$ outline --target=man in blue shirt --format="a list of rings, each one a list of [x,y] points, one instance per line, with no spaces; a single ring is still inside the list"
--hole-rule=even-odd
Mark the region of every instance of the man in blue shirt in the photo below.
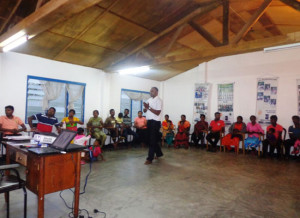
[[[288,158],[289,158],[290,154],[290,149],[292,145],[293,147],[297,138],[300,138],[300,120],[299,116],[296,116],[296,115],[292,117],[293,123],[295,125],[290,126],[288,130],[289,135],[289,139],[288,139],[284,141],[285,151],[285,157]]]

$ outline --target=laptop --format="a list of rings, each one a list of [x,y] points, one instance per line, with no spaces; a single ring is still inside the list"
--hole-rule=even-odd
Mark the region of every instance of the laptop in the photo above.
[[[70,144],[70,143],[74,138],[76,136],[77,132],[69,130],[62,130],[62,131],[57,137],[53,143],[48,147],[34,148],[29,148],[28,151],[34,153],[38,155],[42,155],[57,154],[62,152],[66,152],[77,151],[85,149],[85,146],[73,144]]]

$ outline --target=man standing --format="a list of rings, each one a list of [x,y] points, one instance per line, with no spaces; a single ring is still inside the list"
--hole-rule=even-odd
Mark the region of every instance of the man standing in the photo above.
[[[47,112],[46,114],[39,113],[39,114],[32,115],[31,117],[28,117],[28,123],[32,131],[34,131],[50,133],[52,132],[53,126],[55,126],[59,134],[61,131],[60,124],[55,116],[56,109],[54,107],[50,107]],[[37,128],[33,127],[33,123],[32,122],[33,120],[37,120],[38,121]]]
[[[148,134],[149,150],[147,159],[144,165],[148,165],[152,163],[155,153],[157,158],[158,158],[164,155],[163,154],[159,145],[158,144],[160,125],[161,127],[161,119],[160,115],[162,110],[162,101],[158,96],[158,88],[154,87],[152,87],[150,91],[150,94],[151,98],[147,100],[149,101],[143,103],[144,107],[144,112],[146,112]]]
[[[2,131],[4,132],[4,136],[11,135],[18,135],[20,132],[25,131],[26,131],[26,127],[22,120],[20,118],[13,115],[14,109],[14,107],[10,105],[9,105],[5,107],[5,112],[6,116],[1,116],[0,119],[0,131]],[[23,128],[19,129],[19,127],[20,126]]]

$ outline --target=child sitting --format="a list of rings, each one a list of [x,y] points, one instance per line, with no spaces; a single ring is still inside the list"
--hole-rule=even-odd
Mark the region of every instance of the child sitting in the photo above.
[[[74,142],[72,143],[76,144],[86,146],[87,142],[90,138],[92,136],[88,135],[90,136],[85,136],[84,131],[84,129],[82,128],[78,128],[77,130],[77,134],[74,139]],[[85,157],[85,152],[81,152],[81,158],[82,156],[81,164],[85,164],[85,161],[83,160]]]
[[[270,128],[267,134],[267,139],[268,139],[271,146],[276,146],[276,143],[275,130],[274,128]]]
[[[120,130],[120,134],[119,135],[121,139],[124,139],[123,134],[124,128],[123,117],[123,113],[119,113],[117,118],[116,119],[116,127]]]
[[[90,135],[86,136],[85,136],[83,128],[78,128],[77,133],[74,140],[74,144],[82,145],[86,146],[87,142],[91,137]],[[101,160],[104,160],[100,146],[98,141],[97,140],[93,143],[95,144],[91,147],[90,148],[93,157],[96,158],[99,156],[101,157]],[[82,152],[81,154],[82,158],[87,158],[85,152]],[[85,164],[85,161],[83,160],[81,160],[81,164]]]
[[[292,154],[298,155],[297,154],[299,153],[300,147],[300,138],[298,138],[295,142],[294,147],[294,151],[293,149]]]

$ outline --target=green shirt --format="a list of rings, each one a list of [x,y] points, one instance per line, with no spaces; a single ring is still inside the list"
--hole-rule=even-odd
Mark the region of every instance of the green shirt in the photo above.
[[[88,122],[88,125],[94,126],[98,126],[102,127],[101,121],[102,123],[102,118],[100,117],[94,118],[96,117],[91,117]],[[102,130],[99,128],[94,128],[95,133],[96,132],[100,132]]]

